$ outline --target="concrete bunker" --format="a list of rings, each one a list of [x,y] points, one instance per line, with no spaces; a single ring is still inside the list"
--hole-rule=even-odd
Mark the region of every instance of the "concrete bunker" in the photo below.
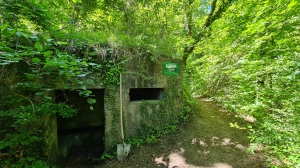
[[[63,118],[57,115],[57,129],[58,149],[58,153],[63,159],[58,162],[62,163],[66,157],[68,157],[70,151],[72,147],[87,147],[96,146],[100,148],[100,152],[104,151],[105,120],[104,109],[104,89],[91,89],[92,93],[92,98],[96,100],[96,103],[92,104],[93,110],[89,109],[91,105],[87,103],[87,98],[79,95],[79,91],[63,90],[55,90],[56,103],[64,102],[70,105],[73,105],[78,111],[77,115],[69,118]]]
[[[116,84],[108,85],[104,85],[102,81],[106,74],[99,76],[96,74],[86,77],[81,77],[82,81],[82,85],[68,81],[64,81],[63,76],[58,76],[60,83],[57,83],[56,89],[60,88],[65,84],[69,86],[80,88],[85,87],[92,91],[93,96],[91,98],[96,99],[96,103],[93,106],[93,110],[90,109],[91,104],[87,103],[87,98],[79,95],[79,91],[71,90],[56,90],[53,92],[46,91],[57,103],[64,102],[75,107],[78,111],[78,115],[68,118],[63,118],[58,115],[48,113],[41,117],[40,121],[31,124],[38,127],[44,132],[41,139],[46,144],[44,150],[45,156],[47,156],[50,163],[54,165],[61,165],[69,155],[72,147],[83,146],[102,146],[102,151],[110,149],[121,142],[120,129],[120,109],[122,108],[123,112],[124,129],[125,137],[131,137],[138,136],[143,123],[149,123],[149,127],[147,131],[156,127],[163,127],[167,124],[173,124],[165,122],[175,120],[179,113],[183,110],[182,103],[181,74],[179,70],[180,66],[176,67],[178,74],[164,75],[164,62],[168,63],[167,69],[173,68],[172,73],[175,66],[169,66],[168,62],[175,63],[179,65],[181,61],[169,57],[159,56],[155,62],[147,55],[137,55],[130,58],[123,66],[124,71],[122,75],[123,83],[123,88],[121,92]],[[0,122],[1,128],[5,128],[9,121]],[[87,83],[88,78],[94,79],[94,85]],[[122,94],[122,106],[120,104],[120,94]],[[96,155],[101,156],[102,152]],[[114,75],[117,79],[118,74]],[[37,94],[36,99],[40,98]],[[9,95],[9,91],[5,94]],[[160,114],[164,114],[163,118]]]

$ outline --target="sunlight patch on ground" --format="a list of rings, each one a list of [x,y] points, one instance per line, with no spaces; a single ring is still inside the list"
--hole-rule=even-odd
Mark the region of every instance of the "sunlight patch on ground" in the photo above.
[[[198,141],[199,141],[199,145],[204,147],[207,146],[208,146],[205,142],[204,140],[200,139]],[[197,143],[197,139],[198,138],[194,138],[194,140],[193,138],[191,144],[195,145]]]
[[[168,159],[164,159],[164,157],[163,156],[155,158],[155,163],[158,165],[163,165],[168,167],[169,168],[177,167],[180,168],[231,168],[233,167],[228,164],[224,163],[216,163],[211,167],[196,166],[196,165],[186,163],[186,159],[183,155],[185,150],[182,148],[180,148],[180,151],[175,151],[168,156]],[[209,152],[210,151],[205,151],[202,153],[202,152],[198,150],[201,154],[208,154]],[[169,162],[167,162],[163,160],[167,160]]]
[[[220,143],[224,146],[231,145],[235,143],[230,142],[230,139],[228,138],[224,138],[222,143]]]
[[[217,144],[215,144],[215,141],[219,139],[219,138],[215,136],[211,138],[212,144],[212,146],[217,146]]]
[[[178,166],[179,167],[186,167],[197,168],[197,166],[188,164],[185,162],[186,160],[184,156],[183,158],[184,150],[185,149],[181,148],[181,151],[173,153],[172,153],[168,156],[169,158],[169,163],[168,167],[171,168]]]
[[[210,151],[206,151],[200,152],[202,151],[198,150],[199,155],[207,155],[211,152]]]
[[[202,98],[201,101],[210,102],[214,101],[213,100],[213,99],[206,98]]]
[[[228,164],[224,163],[218,163],[214,164],[215,165],[211,168],[234,168]]]
[[[200,139],[199,142],[200,146],[205,146],[203,147],[208,146],[205,142],[203,142],[205,141]]]
[[[162,164],[166,166],[167,166],[167,162],[163,161],[163,155],[162,157],[156,158],[155,159],[155,163],[158,164]]]
[[[192,138],[192,143],[190,144],[194,144],[192,145],[196,144],[197,140],[195,137],[193,140]]]
[[[236,148],[243,150],[245,150],[245,147],[243,145],[239,144],[235,145]]]
[[[220,138],[215,136],[210,139],[212,143],[213,146],[217,146],[222,145],[222,146],[235,145],[235,147],[241,149],[245,149],[245,147],[237,142],[232,142],[230,138],[224,138],[223,137],[222,142],[217,142]],[[200,146],[204,147],[208,147],[207,142],[206,144],[205,139],[201,139],[194,138],[191,140],[191,144],[194,145],[196,145],[198,142]],[[179,142],[178,144],[180,144]]]

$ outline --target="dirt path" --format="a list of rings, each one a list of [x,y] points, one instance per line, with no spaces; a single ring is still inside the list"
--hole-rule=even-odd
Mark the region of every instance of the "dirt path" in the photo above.
[[[249,142],[245,131],[230,127],[230,123],[237,123],[242,125],[243,121],[231,114],[223,111],[217,106],[213,102],[201,100],[198,100],[201,106],[201,110],[192,116],[188,123],[179,127],[176,133],[161,137],[157,143],[147,145],[143,145],[139,148],[135,147],[132,148],[126,161],[120,162],[115,158],[107,161],[96,166],[94,168],[147,168],[157,167],[180,168],[257,168],[264,167],[264,157],[260,154],[250,154],[246,152]]]

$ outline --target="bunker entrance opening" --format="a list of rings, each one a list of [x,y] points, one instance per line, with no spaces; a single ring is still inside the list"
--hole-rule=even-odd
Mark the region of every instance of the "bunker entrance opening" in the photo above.
[[[131,88],[129,93],[130,99],[130,101],[134,101],[147,100],[162,100],[163,98],[164,93],[164,89],[162,88]]]
[[[78,112],[75,116],[68,118],[64,118],[58,115],[57,116],[57,124],[58,146],[58,151],[62,154],[64,158],[68,157],[71,149],[76,148],[84,147],[85,148],[91,147],[95,147],[99,149],[99,157],[104,150],[104,140],[105,130],[104,123],[105,125],[104,106],[104,89],[91,89],[92,93],[92,96],[88,97],[96,100],[96,102],[92,105],[87,102],[88,98],[79,95],[79,91],[63,90],[56,90],[55,95],[57,103],[64,102],[69,105],[72,105]]]

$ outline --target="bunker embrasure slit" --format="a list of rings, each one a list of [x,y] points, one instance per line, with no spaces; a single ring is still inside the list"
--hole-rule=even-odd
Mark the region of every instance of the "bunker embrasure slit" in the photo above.
[[[129,97],[130,95],[130,101],[134,101],[147,100],[162,100],[164,93],[164,89],[162,88],[130,88]]]

